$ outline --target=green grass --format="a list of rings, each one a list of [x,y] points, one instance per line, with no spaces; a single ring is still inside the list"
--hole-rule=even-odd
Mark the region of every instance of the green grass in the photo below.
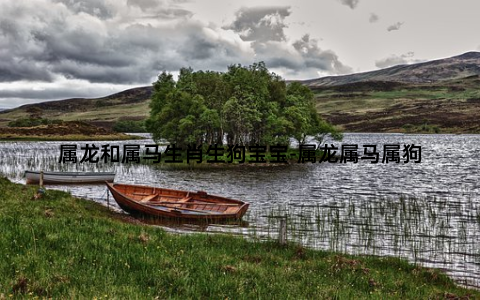
[[[149,111],[149,101],[144,102],[118,105],[110,105],[103,107],[98,107],[90,108],[85,111],[44,111],[43,117],[48,118],[54,118],[61,119],[65,121],[75,121],[79,120],[86,121],[103,121],[114,122],[119,119],[127,117],[141,119],[148,117]],[[23,109],[15,109],[15,110],[1,114],[0,115],[0,126],[7,126],[8,122],[14,120],[24,118],[28,118],[29,114]]]
[[[387,90],[380,89],[374,84],[370,86],[366,84],[357,90],[351,89],[326,88],[315,90],[316,108],[320,115],[332,123],[343,128],[346,132],[399,132],[432,133],[478,133],[480,129],[476,120],[479,112],[480,94],[478,87],[478,79],[473,77],[428,84],[413,84],[403,85]],[[423,119],[428,119],[428,124],[435,124],[439,130],[423,129]],[[419,128],[407,131],[403,126],[409,124]]]
[[[74,198],[64,192],[48,190],[41,200],[32,200],[36,187],[14,184],[4,178],[0,178],[0,294],[0,298],[18,297],[89,298],[170,298],[241,299],[264,298],[272,299],[375,298],[443,298],[455,295],[480,297],[479,292],[456,287],[450,279],[436,271],[417,267],[399,259],[370,257],[354,257],[327,252],[310,250],[294,245],[283,247],[271,242],[255,242],[232,236],[196,234],[186,235],[171,235],[158,228],[124,222],[126,218],[114,213],[95,203]]]
[[[380,111],[389,108],[394,105],[398,101],[393,101],[389,99],[382,99],[370,98],[360,97],[362,98],[346,99],[340,99],[330,100],[323,102],[318,102],[316,106],[317,110],[323,113],[353,112],[360,113],[372,111]]]
[[[149,110],[149,101],[145,101],[147,102],[128,104],[118,105],[96,108],[94,110],[82,112],[71,112],[64,115],[63,119],[67,121],[84,120],[88,121],[91,120],[102,120],[115,121],[123,117],[133,117],[144,118],[148,117]]]
[[[447,99],[458,99],[460,100],[467,99],[471,97],[477,97],[479,92],[475,89],[467,89],[464,91],[451,91],[447,88],[433,88],[428,90],[424,89],[405,89],[386,92],[377,91],[370,93],[370,97],[381,99],[403,99],[424,100]]]

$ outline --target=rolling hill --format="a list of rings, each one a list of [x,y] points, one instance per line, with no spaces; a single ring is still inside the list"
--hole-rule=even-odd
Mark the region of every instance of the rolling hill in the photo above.
[[[426,84],[410,84],[394,82],[360,82],[344,85],[326,87],[314,89],[317,105],[317,111],[326,119],[334,124],[342,126],[346,132],[381,132],[432,133],[480,133],[480,79],[479,75],[473,75],[469,77]]]
[[[331,76],[315,79],[303,81],[303,83],[313,89],[323,87],[327,87],[368,82],[389,82],[413,84],[420,84],[435,83],[468,77],[474,75],[480,75],[480,52],[468,52],[461,55],[449,58],[408,65],[399,65],[379,70],[340,76]]]
[[[410,65],[401,65],[374,71],[341,76],[330,76],[301,82],[311,88],[315,94],[318,112],[327,120],[349,132],[425,132],[480,133],[480,122],[477,118],[480,114],[480,52],[469,52],[458,56]],[[44,117],[62,119],[67,121],[81,120],[104,127],[110,127],[118,120],[141,120],[147,118],[149,111],[149,103],[153,87],[147,86],[128,90],[102,98],[90,99],[71,99],[31,104],[0,112],[0,126],[5,126],[11,120],[28,117],[32,107],[40,108]]]
[[[5,126],[10,121],[21,118],[27,118],[30,114],[28,111],[33,108],[39,108],[43,112],[42,117],[53,119],[61,119],[67,121],[75,121],[77,120],[86,121],[92,124],[109,128],[119,119],[128,120],[143,120],[148,116],[150,99],[153,89],[151,86],[128,89],[127,90],[101,98],[88,99],[82,98],[75,98],[63,100],[51,101],[25,105],[12,109],[0,111],[0,126]]]

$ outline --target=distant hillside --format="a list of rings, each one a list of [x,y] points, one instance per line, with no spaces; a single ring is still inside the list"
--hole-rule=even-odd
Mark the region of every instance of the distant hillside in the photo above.
[[[85,98],[74,98],[62,100],[44,102],[32,104],[27,104],[20,107],[19,109],[27,109],[31,107],[37,107],[45,111],[61,111],[66,112],[79,111],[83,111],[87,109],[92,109],[100,107],[116,105],[134,104],[149,100],[152,93],[152,87],[148,86],[146,87],[140,87],[127,90],[104,97],[91,99]]]
[[[326,86],[314,88],[317,110],[323,117],[333,124],[340,125],[346,132],[395,132],[418,133],[480,133],[480,78],[477,74],[463,78],[433,83],[423,83],[419,84],[391,82],[359,82],[335,86]]]
[[[109,128],[119,119],[128,120],[143,120],[148,116],[149,110],[149,102],[153,89],[150,85],[145,87],[134,88],[104,97],[91,99],[79,98],[44,102],[24,105],[17,108],[0,111],[0,126],[5,126],[9,121],[21,118],[25,118],[29,116],[28,110],[34,107],[41,109],[45,118],[61,119],[67,121],[74,121],[79,120],[86,121],[92,124],[104,127]]]
[[[434,83],[468,77],[474,75],[480,75],[480,52],[469,52],[458,56],[421,63],[409,65],[399,65],[384,69],[368,72],[354,74],[341,76],[330,76],[311,80],[301,81],[306,85],[314,89],[318,88],[336,86],[356,83],[369,82],[387,82],[415,84],[430,83]]]

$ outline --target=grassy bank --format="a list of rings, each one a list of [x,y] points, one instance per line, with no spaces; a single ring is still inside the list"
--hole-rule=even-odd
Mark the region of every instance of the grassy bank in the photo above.
[[[171,235],[157,228],[126,222],[127,218],[118,215],[95,203],[74,198],[64,192],[50,191],[40,200],[31,200],[36,188],[11,183],[6,179],[0,177],[0,298],[14,296],[31,296],[63,298],[155,298],[249,298],[363,298],[373,296],[377,298],[441,298],[469,295],[480,298],[480,293],[456,287],[450,279],[436,271],[416,267],[401,260],[391,258],[355,257],[305,249],[294,245],[283,247],[267,242],[250,242],[238,237],[218,235]]]

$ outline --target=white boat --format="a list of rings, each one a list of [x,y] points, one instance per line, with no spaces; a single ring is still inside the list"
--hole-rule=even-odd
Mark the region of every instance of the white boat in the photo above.
[[[85,183],[97,183],[112,182],[114,181],[115,173],[111,172],[43,172],[43,184],[62,184]],[[25,175],[27,184],[39,183],[41,171],[30,171],[26,170]]]

